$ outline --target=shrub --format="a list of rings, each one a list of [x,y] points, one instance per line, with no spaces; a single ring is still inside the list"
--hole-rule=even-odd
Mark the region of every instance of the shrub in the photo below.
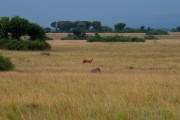
[[[11,62],[9,58],[6,58],[0,55],[0,71],[4,71],[13,70],[14,68],[14,66]]]
[[[145,35],[144,39],[148,40],[152,40],[157,39],[155,36],[151,35]]]
[[[86,41],[91,42],[144,42],[146,41],[142,38],[134,37],[120,36],[117,35],[113,36],[109,36],[101,37],[98,33],[97,35],[89,37],[88,36],[88,40]]]
[[[8,40],[4,38],[0,38],[0,48],[5,49],[3,48],[7,48],[5,47],[7,42],[8,42]]]
[[[38,40],[34,40],[36,41],[29,41],[25,42],[27,43],[27,49],[30,50],[50,50],[51,48],[51,47],[47,42]]]
[[[83,40],[87,39],[87,35],[85,33],[80,35],[81,36],[77,36],[73,34],[69,33],[67,36],[68,37],[64,37],[60,39],[63,40]]]
[[[8,40],[8,41],[5,46],[6,49],[11,50],[27,50],[27,45],[25,41],[15,40]]]
[[[146,33],[146,35],[167,35],[168,33],[169,32],[159,29],[157,30],[151,30]]]
[[[51,48],[51,46],[46,42],[42,40],[27,41],[17,40],[10,40],[0,39],[0,48],[11,50],[24,50],[22,51],[31,50],[50,50]]]

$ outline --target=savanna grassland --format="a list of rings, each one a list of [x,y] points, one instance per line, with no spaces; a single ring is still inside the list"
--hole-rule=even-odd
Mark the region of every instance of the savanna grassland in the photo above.
[[[52,46],[52,50],[43,52],[31,52],[13,51],[1,50],[0,52],[3,56],[10,57],[13,63],[16,67],[15,71],[5,72],[0,72],[0,120],[179,120],[180,118],[180,43],[178,35],[171,34],[168,36],[161,36],[161,40],[157,40],[156,44],[151,40],[141,43],[89,43],[85,41],[59,41],[61,40],[48,41]],[[83,59],[93,57],[95,60],[93,64],[82,64]],[[102,72],[97,74],[89,73],[92,67],[100,67]],[[60,38],[57,34],[56,38]],[[52,38],[53,34],[50,35]]]

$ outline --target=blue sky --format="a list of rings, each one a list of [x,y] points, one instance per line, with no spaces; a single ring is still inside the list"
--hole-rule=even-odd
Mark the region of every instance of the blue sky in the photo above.
[[[180,25],[180,0],[1,0],[0,5],[0,16],[7,16],[11,17],[17,15],[26,18],[32,22],[35,22],[45,27],[48,27],[52,21],[67,20],[73,20],[71,21],[80,20],[87,20],[92,21],[97,20],[101,21],[103,25],[113,26],[115,23],[122,22],[126,23],[130,27],[138,27],[143,25],[155,28],[172,28]]]

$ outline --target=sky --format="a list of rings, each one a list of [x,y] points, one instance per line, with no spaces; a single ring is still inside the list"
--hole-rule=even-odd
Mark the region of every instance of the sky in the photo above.
[[[158,28],[174,28],[180,25],[180,0],[1,0],[0,5],[0,17],[5,16],[12,17],[16,15],[28,19],[29,21],[37,23],[44,27],[50,27],[51,22],[56,21],[71,20],[69,21],[84,20],[93,21],[97,20],[102,22],[103,25],[107,25],[113,27],[117,23],[121,22],[126,23],[127,26],[137,28],[143,25],[147,27]]]

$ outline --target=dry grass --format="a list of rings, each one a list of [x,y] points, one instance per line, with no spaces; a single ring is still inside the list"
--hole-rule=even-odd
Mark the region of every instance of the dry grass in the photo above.
[[[158,40],[155,45],[152,40],[144,43],[88,43],[84,41],[57,41],[50,41],[53,49],[52,51],[45,51],[51,55],[45,55],[40,52],[36,52],[0,51],[4,56],[11,57],[13,62],[16,66],[16,70],[11,72],[0,72],[0,119],[5,120],[59,120],[146,120],[180,120],[180,45],[180,41],[176,40]],[[82,64],[82,59],[91,57],[95,58],[95,62],[91,65],[87,64]],[[93,74],[89,72],[92,67],[99,67],[102,69],[102,73],[98,74]]]
[[[138,37],[144,37],[145,35],[145,33],[100,33],[101,36],[107,36],[116,35],[120,35],[121,37],[121,35],[125,36]],[[169,32],[169,35],[157,35],[156,37],[160,39],[176,39],[177,40],[178,39],[179,41],[180,37],[180,32]],[[59,40],[63,37],[66,37],[67,35],[67,33],[47,33],[47,37],[48,35],[49,37],[54,39],[55,40]],[[87,33],[87,35],[94,35],[94,33]]]

